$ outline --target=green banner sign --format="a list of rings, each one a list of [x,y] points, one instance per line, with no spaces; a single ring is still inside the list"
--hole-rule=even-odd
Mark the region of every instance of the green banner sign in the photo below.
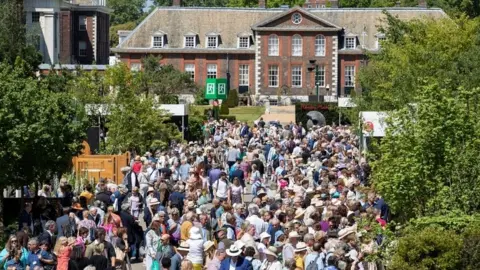
[[[226,100],[228,95],[227,83],[227,79],[223,78],[214,79],[210,78],[206,80],[205,95],[205,99],[211,100],[214,99]]]

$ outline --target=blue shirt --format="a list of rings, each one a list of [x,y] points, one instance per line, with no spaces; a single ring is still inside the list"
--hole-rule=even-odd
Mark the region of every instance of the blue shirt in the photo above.
[[[29,252],[28,260],[27,265],[31,268],[29,269],[34,269],[35,266],[42,266],[41,262],[38,257],[38,253],[39,255],[41,252],[41,250],[36,251],[38,252],[32,253],[34,252]]]
[[[191,166],[189,166],[191,165],[187,163],[185,164],[180,165],[179,169],[180,175],[182,180],[187,180],[189,176],[189,170]]]
[[[305,268],[309,266],[308,265],[316,259],[317,269],[324,269],[324,265],[323,262],[324,258],[324,254],[322,253],[319,254],[318,252],[312,252],[305,257],[305,262],[304,264]]]
[[[216,168],[211,170],[210,170],[209,174],[209,178],[210,184],[212,184],[219,179],[220,179],[220,176],[222,171],[220,169]]]

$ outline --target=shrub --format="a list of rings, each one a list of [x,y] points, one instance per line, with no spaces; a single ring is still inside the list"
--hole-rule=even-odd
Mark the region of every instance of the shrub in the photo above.
[[[453,231],[435,227],[429,227],[422,230],[412,230],[407,234],[399,239],[398,245],[396,251],[388,268],[394,270],[423,270],[436,269],[440,270],[461,269],[460,264],[462,245],[463,241],[461,235],[457,234]]]
[[[222,115],[228,115],[229,113],[229,108],[227,104],[225,103],[227,102],[222,102],[222,103],[220,107],[219,114]]]
[[[227,100],[224,101],[229,108],[233,108],[238,106],[239,100],[238,93],[236,89],[232,89],[234,90],[230,90],[228,94]]]

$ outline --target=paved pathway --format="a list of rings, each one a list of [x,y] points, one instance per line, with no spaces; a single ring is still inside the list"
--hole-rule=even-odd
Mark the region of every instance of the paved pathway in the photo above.
[[[295,122],[295,106],[270,106],[270,111],[268,114],[267,112],[261,116],[264,120],[265,122],[274,121],[279,121],[282,125],[287,124],[291,122]]]

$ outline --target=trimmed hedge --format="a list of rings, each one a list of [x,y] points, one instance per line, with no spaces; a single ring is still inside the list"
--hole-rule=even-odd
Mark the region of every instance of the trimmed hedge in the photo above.
[[[232,108],[237,107],[239,102],[239,98],[238,93],[236,89],[233,89],[229,91],[227,99],[222,103],[224,103],[229,107],[227,108]]]
[[[229,113],[229,108],[227,104],[225,103],[227,102],[222,102],[221,106],[220,104],[219,114],[222,115],[228,115]]]

